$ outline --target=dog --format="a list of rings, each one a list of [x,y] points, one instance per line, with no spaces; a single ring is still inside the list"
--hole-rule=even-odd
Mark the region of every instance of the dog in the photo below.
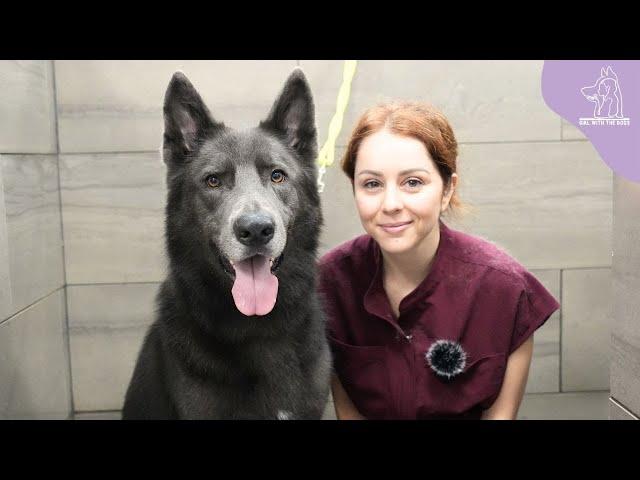
[[[581,91],[587,100],[595,103],[594,108],[593,118],[623,118],[622,106],[622,98],[617,75],[609,65],[607,69],[601,68],[600,75],[594,84],[590,86],[581,88]],[[607,107],[606,113],[602,113],[605,106]]]
[[[316,292],[316,261],[322,218],[316,171],[317,139],[312,95],[304,74],[298,67],[290,75],[267,116],[257,127],[241,131],[227,127],[213,116],[192,84],[182,72],[174,73],[164,97],[164,135],[162,151],[168,189],[166,209],[165,240],[168,257],[168,273],[156,296],[156,318],[146,334],[127,390],[121,418],[126,419],[321,419],[329,396],[331,356],[325,334],[325,321]]]

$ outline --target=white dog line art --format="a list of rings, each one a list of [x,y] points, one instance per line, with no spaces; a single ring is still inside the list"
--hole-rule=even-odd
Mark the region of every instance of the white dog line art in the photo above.
[[[617,75],[609,65],[606,70],[602,67],[600,72],[600,76],[593,85],[581,88],[581,91],[587,100],[595,103],[594,108],[593,118],[623,118],[623,106],[621,92]],[[606,115],[603,115],[603,110],[606,106]]]

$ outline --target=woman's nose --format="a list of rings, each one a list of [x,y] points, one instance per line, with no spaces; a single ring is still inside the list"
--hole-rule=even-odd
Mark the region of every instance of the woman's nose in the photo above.
[[[402,203],[400,195],[395,186],[389,186],[385,191],[385,195],[382,207],[384,213],[390,213],[395,212],[402,209]]]

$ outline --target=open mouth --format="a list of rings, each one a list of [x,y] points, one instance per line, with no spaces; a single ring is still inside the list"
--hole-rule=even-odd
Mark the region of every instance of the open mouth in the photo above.
[[[255,255],[238,262],[232,262],[221,256],[220,259],[223,269],[235,279],[232,289],[232,295],[237,308],[242,313],[247,316],[268,314],[275,306],[278,290],[278,279],[274,274],[280,266],[282,259],[282,255],[274,259],[261,255]]]
[[[219,258],[220,263],[224,271],[230,275],[230,276],[235,277],[235,272],[234,263],[230,261],[224,256],[220,255]],[[270,266],[270,271],[272,274],[276,272],[281,264],[283,255],[281,255],[276,258],[269,258]],[[249,259],[245,259],[245,261]]]

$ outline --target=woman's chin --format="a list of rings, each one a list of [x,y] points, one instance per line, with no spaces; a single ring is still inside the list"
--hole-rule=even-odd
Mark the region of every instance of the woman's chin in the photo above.
[[[414,242],[409,239],[405,238],[381,238],[379,237],[375,239],[378,243],[380,247],[384,252],[392,254],[400,254],[408,252],[415,246]]]

